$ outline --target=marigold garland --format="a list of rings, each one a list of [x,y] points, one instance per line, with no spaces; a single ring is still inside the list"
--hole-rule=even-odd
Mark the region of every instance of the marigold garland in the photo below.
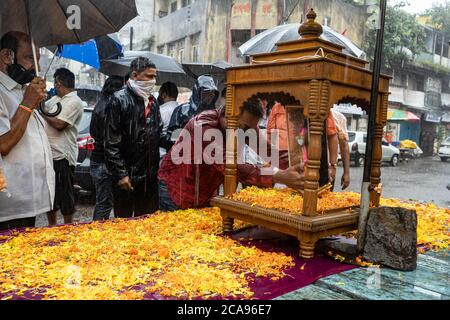
[[[101,223],[28,230],[24,233],[16,234],[0,245],[0,291],[5,299],[20,296],[37,294],[43,295],[44,299],[142,299],[147,292],[167,297],[193,298],[198,297],[208,298],[218,296],[226,297],[251,298],[253,294],[249,287],[249,281],[252,275],[259,277],[280,278],[284,276],[283,270],[294,266],[293,258],[281,253],[265,252],[254,247],[246,247],[233,240],[219,236],[221,229],[220,209],[205,209],[161,213],[139,220],[117,220]]]

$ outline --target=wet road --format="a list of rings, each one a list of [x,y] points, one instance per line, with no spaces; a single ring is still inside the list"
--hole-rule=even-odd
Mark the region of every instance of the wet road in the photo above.
[[[407,163],[400,163],[396,168],[385,165],[382,168],[383,196],[397,198],[406,200],[410,199],[429,202],[433,202],[440,206],[446,207],[450,207],[450,191],[445,188],[450,182],[450,160],[446,163],[441,162],[438,158],[425,158],[421,159],[412,160]],[[93,205],[92,199],[84,198],[77,205],[77,212],[75,216],[75,222],[88,222],[92,220]],[[363,168],[357,168],[351,167],[351,184],[348,191],[360,192],[363,173]],[[47,219],[44,214],[37,217],[37,226],[47,226]],[[338,167],[337,174],[339,181],[342,174],[342,167]],[[58,223],[62,225],[63,221],[62,216],[58,213]],[[341,191],[339,186],[336,191]]]
[[[401,163],[396,167],[391,167],[386,164],[382,166],[382,171],[383,197],[389,197],[410,200],[410,199],[429,202],[433,202],[439,206],[450,207],[450,192],[446,187],[450,182],[450,161],[445,163],[440,161],[438,157],[434,158],[427,158],[411,160],[407,163]],[[357,168],[351,167],[351,184],[349,188],[350,191],[361,192],[361,184],[363,176],[363,168]],[[342,174],[342,167],[338,167],[337,176],[339,181]],[[337,191],[341,191],[338,186]]]

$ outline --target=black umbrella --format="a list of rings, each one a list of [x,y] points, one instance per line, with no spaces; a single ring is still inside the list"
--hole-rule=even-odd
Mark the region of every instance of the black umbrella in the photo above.
[[[161,84],[165,82],[170,81],[174,83],[178,86],[184,86],[188,78],[182,66],[172,57],[147,51],[128,51],[124,53],[124,57],[119,59],[106,60],[102,61],[101,65],[100,72],[109,76],[115,75],[124,77],[129,74],[131,63],[134,59],[140,56],[145,57],[152,61],[156,66],[158,72],[157,77],[157,84]]]
[[[124,25],[137,16],[135,0],[13,0],[1,0],[0,5],[0,36],[10,31],[20,31],[31,35],[36,45],[40,47],[52,45],[82,43],[91,39],[119,31]]]
[[[183,67],[187,75],[191,77],[192,81],[192,85],[188,87],[192,87],[194,85],[195,81],[199,76],[207,74],[211,75],[215,81],[218,88],[222,90],[225,85],[227,77],[227,70],[233,66],[225,61],[219,61],[214,63],[184,63]]]
[[[117,32],[127,23],[137,15],[135,0],[21,0],[0,0],[0,37],[10,31],[20,31],[31,35],[36,72],[40,72],[36,54],[35,45],[42,47],[52,45],[81,43],[99,36]]]

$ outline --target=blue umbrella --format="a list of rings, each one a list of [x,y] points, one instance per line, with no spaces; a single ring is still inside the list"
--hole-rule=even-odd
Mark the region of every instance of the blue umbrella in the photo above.
[[[116,35],[107,35],[95,38],[81,44],[62,45],[58,46],[57,56],[77,61],[90,66],[98,70],[100,69],[101,61],[111,59],[117,59],[123,56],[123,48]],[[53,52],[54,47],[48,48]]]

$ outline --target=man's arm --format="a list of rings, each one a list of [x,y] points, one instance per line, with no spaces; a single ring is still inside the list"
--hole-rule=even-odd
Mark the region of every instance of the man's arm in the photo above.
[[[344,139],[339,139],[339,143],[343,165],[343,175],[341,179],[341,184],[342,190],[343,190],[347,189],[350,184],[350,152],[348,142]]]
[[[252,165],[246,164],[244,165],[238,165],[238,180],[244,184],[249,185],[254,185],[262,187],[272,187],[276,183],[282,184],[294,189],[300,190],[304,188],[304,183],[305,179],[304,172],[304,164],[300,164],[289,168],[285,170],[279,170],[272,175],[262,175],[260,169]]]
[[[11,120],[9,126],[9,131],[0,136],[0,152],[2,156],[7,156],[22,138],[26,130],[31,113],[25,109],[19,107],[16,113]],[[46,96],[45,87],[45,83],[39,78],[35,78],[25,91],[24,98],[21,104],[33,110],[39,107],[39,103],[44,100]],[[0,105],[0,109],[7,107]]]
[[[330,167],[329,169],[330,181],[334,181],[336,177],[336,167],[338,159],[338,151],[339,141],[337,133],[336,135],[328,136],[328,145],[329,157]]]
[[[124,189],[131,191],[132,189],[130,178],[123,159],[121,153],[120,147],[122,143],[121,106],[120,101],[114,98],[108,101],[105,128],[105,152],[106,166],[115,178],[119,179],[119,186]]]
[[[22,138],[26,130],[27,126],[31,113],[20,108],[18,108],[16,113],[11,120],[10,125],[10,130],[5,134],[0,136],[0,152],[2,156],[7,156]]]
[[[56,117],[49,117],[44,115],[44,117],[48,124],[55,129],[59,131],[62,131],[68,127],[69,125],[68,123]]]

